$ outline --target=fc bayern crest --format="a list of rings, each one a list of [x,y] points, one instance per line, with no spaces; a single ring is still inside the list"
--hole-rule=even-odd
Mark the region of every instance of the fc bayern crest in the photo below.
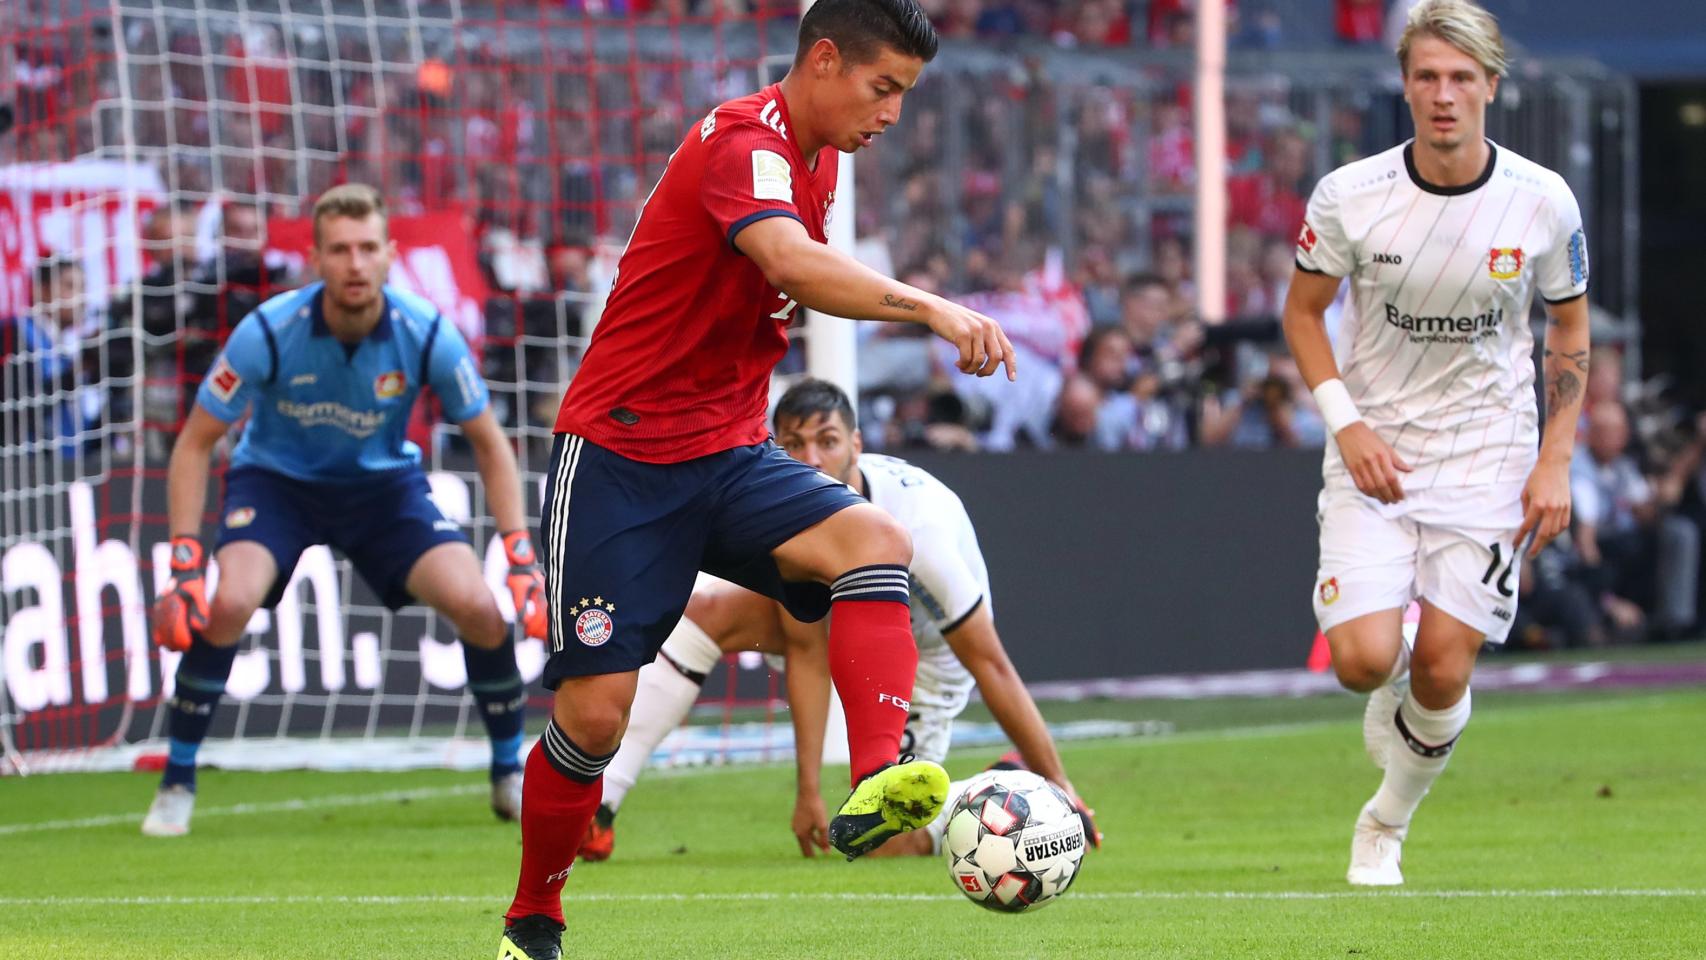
[[[613,634],[614,626],[612,617],[603,610],[595,607],[584,611],[576,618],[575,631],[580,642],[591,647],[601,646],[610,640]]]

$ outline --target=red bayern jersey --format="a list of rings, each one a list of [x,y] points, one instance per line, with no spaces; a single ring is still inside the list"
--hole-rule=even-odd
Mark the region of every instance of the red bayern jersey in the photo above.
[[[833,147],[820,150],[812,170],[793,137],[786,105],[776,84],[756,94],[722,104],[687,134],[645,205],[619,266],[613,290],[556,421],[556,431],[576,434],[631,459],[656,463],[679,462],[766,439],[769,375],[788,349],[786,332],[798,305],[768,283],[761,269],[732,245],[737,232],[758,220],[781,215],[801,221],[812,238],[823,243],[837,178],[838,159]]]

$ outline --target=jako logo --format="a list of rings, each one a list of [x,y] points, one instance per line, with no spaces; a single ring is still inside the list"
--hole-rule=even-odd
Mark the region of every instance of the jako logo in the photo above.
[[[1402,260],[1401,256],[1396,254],[1374,253],[1371,263],[1379,264],[1402,265]]]
[[[878,697],[878,703],[888,702],[893,704],[904,711],[910,711],[910,700],[899,698],[886,693],[880,693]]]

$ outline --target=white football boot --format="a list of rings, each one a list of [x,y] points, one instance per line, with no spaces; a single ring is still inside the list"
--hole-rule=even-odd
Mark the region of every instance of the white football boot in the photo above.
[[[162,788],[157,793],[141,826],[141,831],[145,836],[164,837],[182,836],[188,833],[196,797],[195,792],[181,784]]]
[[[1403,677],[1383,685],[1369,694],[1363,719],[1363,737],[1366,754],[1376,767],[1382,770],[1386,768],[1389,747],[1395,735],[1395,715],[1410,687],[1409,674],[1407,670]],[[1408,622],[1403,624],[1403,642],[1407,650],[1413,651],[1419,623]]]
[[[490,799],[492,811],[501,821],[518,821],[521,813],[523,790],[523,773],[515,772],[492,781]]]
[[[1349,884],[1360,886],[1397,886],[1403,884],[1401,865],[1402,844],[1407,833],[1407,826],[1389,826],[1376,819],[1371,809],[1365,806],[1360,813],[1355,825],[1351,849],[1351,861],[1346,877]]]

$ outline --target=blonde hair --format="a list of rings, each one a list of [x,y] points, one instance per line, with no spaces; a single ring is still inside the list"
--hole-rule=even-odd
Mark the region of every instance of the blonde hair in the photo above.
[[[1472,0],[1423,0],[1410,9],[1407,24],[1396,50],[1402,71],[1407,74],[1409,55],[1413,41],[1419,36],[1432,36],[1449,44],[1478,62],[1489,76],[1504,76],[1508,69],[1508,61],[1503,38],[1496,17]]]
[[[330,188],[319,197],[313,208],[312,217],[314,240],[316,246],[321,242],[320,225],[323,219],[341,217],[362,220],[373,214],[378,214],[383,222],[388,219],[384,200],[378,190],[368,185],[359,183],[347,183]]]

